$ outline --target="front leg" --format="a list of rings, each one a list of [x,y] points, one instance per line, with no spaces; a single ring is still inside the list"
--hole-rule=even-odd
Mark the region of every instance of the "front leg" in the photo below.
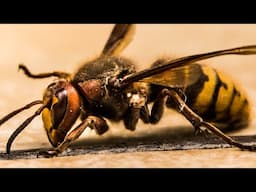
[[[66,150],[69,145],[70,147],[70,144],[80,137],[80,136],[84,131],[87,128],[95,129],[97,134],[101,135],[101,134],[105,133],[108,129],[108,126],[106,122],[103,118],[95,116],[88,116],[88,117],[67,135],[66,136],[64,140],[59,146],[52,150],[45,151],[39,152],[39,156],[47,157],[51,157],[56,156]]]

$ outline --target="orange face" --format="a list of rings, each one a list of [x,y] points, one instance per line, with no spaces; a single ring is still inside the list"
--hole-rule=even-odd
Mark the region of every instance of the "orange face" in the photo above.
[[[46,90],[44,94],[43,99],[44,104],[48,104],[46,108],[42,111],[42,117],[45,129],[49,140],[51,144],[55,147],[59,145],[64,139],[67,133],[75,122],[78,117],[80,113],[80,100],[79,95],[75,89],[68,81],[64,80],[60,80],[56,82],[49,85]]]

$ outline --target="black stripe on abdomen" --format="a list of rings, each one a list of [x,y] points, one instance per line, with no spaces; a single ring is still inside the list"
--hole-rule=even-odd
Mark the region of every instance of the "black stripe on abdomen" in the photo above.
[[[202,92],[204,88],[205,82],[209,81],[209,80],[208,76],[203,73],[202,67],[201,66],[200,71],[201,74],[198,80],[196,82],[189,86],[185,88],[185,95],[187,96],[187,100],[186,104],[191,107],[192,106],[193,106],[197,99],[198,95]]]
[[[212,99],[208,108],[204,114],[202,114],[205,119],[215,120],[213,119],[215,119],[217,114],[216,110],[216,106],[220,90],[220,89],[222,86],[226,89],[227,89],[227,85],[223,82],[221,80],[218,74],[215,69],[213,69],[216,75],[216,79],[215,79],[216,81],[214,91],[212,97]]]

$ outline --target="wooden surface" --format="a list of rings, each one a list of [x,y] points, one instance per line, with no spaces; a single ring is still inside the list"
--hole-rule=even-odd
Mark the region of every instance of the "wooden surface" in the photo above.
[[[71,25],[41,25],[31,24],[25,25],[21,24],[17,25],[12,24],[8,25],[0,24],[0,79],[1,83],[0,96],[0,117],[13,110],[33,100],[40,99],[45,88],[54,79],[35,80],[29,79],[16,69],[19,63],[25,63],[34,73],[60,70],[73,73],[84,61],[96,57],[100,53],[113,25],[81,25],[75,24]],[[256,25],[250,24],[214,24],[209,25],[203,24],[191,24],[159,25],[138,25],[136,34],[133,41],[121,55],[134,59],[139,69],[143,69],[147,67],[160,56],[166,56],[179,57],[211,51],[245,45],[256,44]],[[189,150],[134,152],[124,151],[120,153],[101,153],[59,157],[52,159],[26,159],[21,158],[13,160],[0,159],[0,167],[256,167],[255,159],[256,153],[243,151],[234,148],[230,149],[205,149]],[[162,141],[164,135],[168,135],[170,138],[193,139],[193,129],[179,114],[167,109],[164,117],[158,125],[145,125],[140,122],[136,131],[132,132],[124,129],[122,123],[110,123],[111,130],[102,137],[97,136],[93,131],[86,131],[74,145],[86,146],[90,147],[92,143],[101,143],[107,140],[111,143],[116,138],[126,140],[130,138],[137,138],[149,136],[157,141]],[[256,133],[255,112],[256,80],[255,76],[256,66],[256,56],[226,56],[207,60],[204,62],[231,75],[247,92],[252,104],[252,123],[248,128],[235,133],[229,133],[233,135],[252,135]],[[51,147],[42,126],[41,118],[37,118],[16,138],[12,150],[26,150],[47,148]],[[37,108],[35,107],[8,121],[0,127],[0,149],[1,153],[5,151],[5,145],[10,135],[21,122]]]
[[[128,138],[130,137],[122,138],[118,137],[112,138],[107,138],[107,139],[95,142],[94,140],[86,140],[77,142],[71,146],[64,152],[58,155],[58,157],[73,156],[71,157],[92,154],[110,154],[127,153],[138,152],[163,151],[187,150],[208,149],[222,149],[234,147],[229,145],[218,137],[214,135],[197,135],[193,136],[190,134],[186,134],[178,131],[180,137],[174,137],[166,133],[159,139],[149,135],[136,138]],[[27,159],[46,158],[40,152],[48,150],[51,148],[37,148],[39,149],[23,150],[18,150],[12,151],[9,155],[5,152],[0,153],[0,160],[12,160]],[[233,136],[232,138],[235,140],[245,144],[255,145],[256,135],[252,136]]]

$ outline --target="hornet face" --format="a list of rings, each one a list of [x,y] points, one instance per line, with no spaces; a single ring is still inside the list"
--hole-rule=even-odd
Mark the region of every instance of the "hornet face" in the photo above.
[[[53,83],[48,86],[44,94],[43,98],[43,102],[46,106],[42,112],[42,117],[45,129],[49,140],[51,144],[55,147],[63,141],[67,133],[75,122],[78,117],[80,113],[80,101],[79,94],[71,84],[65,80],[59,80]]]

